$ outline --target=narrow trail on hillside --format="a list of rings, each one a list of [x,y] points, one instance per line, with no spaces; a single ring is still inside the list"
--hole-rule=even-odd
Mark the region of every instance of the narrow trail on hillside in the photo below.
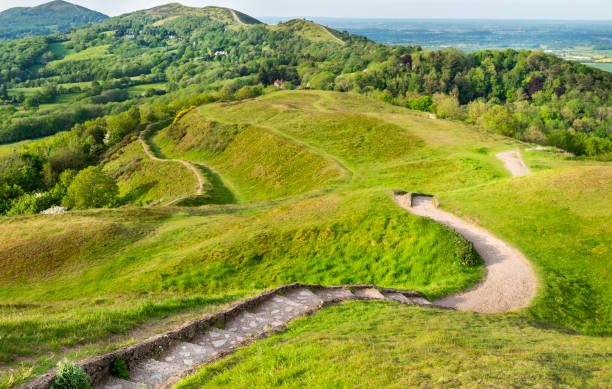
[[[501,160],[504,164],[505,168],[511,173],[513,177],[523,176],[531,173],[530,169],[527,167],[521,157],[519,150],[511,150],[497,154],[496,157]]]
[[[342,45],[346,45],[346,42],[345,42],[336,36],[326,27],[322,25],[319,25],[324,31],[336,41]]]
[[[230,11],[233,16],[233,17],[238,24],[241,25],[245,25],[245,23],[240,20],[240,19],[236,13],[236,11],[232,9],[230,9]]]
[[[201,196],[203,192],[204,181],[205,181],[203,177],[197,168],[193,165],[190,162],[178,159],[164,159],[156,157],[151,151],[149,144],[145,140],[143,136],[144,133],[148,132],[151,125],[148,125],[144,131],[140,132],[138,139],[141,144],[146,155],[151,159],[155,161],[162,162],[179,163],[183,165],[193,172],[196,177],[198,182],[198,186],[196,191],[195,196]],[[195,195],[183,195],[166,203],[162,204],[163,207],[167,207],[194,196]]]
[[[485,313],[500,313],[528,306],[536,293],[537,281],[530,264],[522,253],[484,229],[469,223],[449,213],[442,211],[435,206],[431,196],[414,196],[407,194],[394,197],[398,204],[413,214],[429,218],[452,229],[471,242],[485,263],[486,269],[486,275],[483,281],[471,288],[434,302],[439,305],[465,311],[471,311]]]

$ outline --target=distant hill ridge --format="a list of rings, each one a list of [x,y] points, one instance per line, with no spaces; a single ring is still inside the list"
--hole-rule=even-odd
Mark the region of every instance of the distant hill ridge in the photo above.
[[[235,10],[229,8],[214,6],[207,6],[202,8],[185,6],[179,3],[169,3],[164,5],[159,6],[144,10],[137,11],[122,15],[122,17],[141,14],[156,19],[161,25],[167,19],[168,21],[182,16],[187,16],[208,17],[217,21],[229,24],[244,24],[248,25],[255,24],[263,24],[262,22],[250,16]]]
[[[0,40],[15,39],[37,35],[43,35],[66,31],[72,28],[77,28],[84,25],[96,23],[104,20],[109,17],[98,12],[61,0],[56,0],[51,2],[34,7],[16,7],[0,12]]]

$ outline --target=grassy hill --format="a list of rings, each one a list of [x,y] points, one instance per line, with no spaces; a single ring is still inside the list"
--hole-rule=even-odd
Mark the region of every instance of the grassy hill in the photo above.
[[[344,43],[339,37],[338,32],[330,28],[325,27],[314,22],[303,19],[295,19],[276,25],[268,26],[269,29],[273,31],[281,31],[291,35],[299,35],[313,42],[330,42],[344,44]]]
[[[175,125],[159,130],[149,141],[158,155],[196,161],[235,199],[223,205],[171,208],[130,208],[73,212],[55,217],[36,216],[4,218],[0,224],[0,310],[0,334],[6,345],[0,354],[1,361],[14,370],[0,381],[4,387],[47,370],[60,357],[80,358],[136,340],[260,290],[295,281],[330,284],[365,282],[418,291],[433,299],[473,285],[483,274],[482,265],[463,266],[462,238],[436,223],[406,213],[391,201],[391,188],[436,193],[446,208],[480,224],[522,250],[534,265],[541,283],[533,306],[514,314],[490,315],[398,309],[390,304],[342,306],[296,323],[288,333],[254,346],[217,365],[207,368],[185,386],[213,382],[232,386],[285,385],[291,377],[333,377],[340,386],[352,386],[357,377],[351,374],[335,376],[318,369],[317,349],[335,350],[332,360],[363,364],[365,377],[381,374],[380,384],[397,377],[397,370],[380,366],[380,354],[401,360],[414,358],[414,351],[404,346],[415,338],[430,352],[419,355],[432,377],[447,377],[440,352],[451,341],[453,356],[485,355],[453,369],[466,375],[447,382],[468,385],[480,383],[504,386],[500,373],[479,373],[496,364],[495,354],[501,347],[509,358],[527,363],[513,366],[509,374],[518,377],[538,362],[543,367],[528,377],[542,385],[589,383],[611,379],[599,370],[609,356],[610,341],[578,335],[574,331],[608,336],[611,281],[605,272],[609,250],[611,176],[609,164],[566,160],[555,153],[524,152],[535,174],[512,180],[495,155],[498,151],[524,147],[514,140],[451,121],[431,119],[427,115],[358,96],[331,92],[296,91],[274,93],[242,102],[206,104],[188,114]],[[135,143],[128,143],[107,166],[108,171],[130,170],[117,175],[123,194],[141,186],[140,174],[156,184],[137,203],[167,196],[169,169],[149,167]],[[582,350],[571,372],[557,351],[571,347]],[[273,368],[272,381],[255,379],[253,363]],[[292,350],[305,342],[311,352],[299,355],[300,370],[293,367]],[[365,335],[377,342],[367,351],[354,339]],[[339,313],[353,318],[340,327],[328,325]],[[399,321],[413,332],[399,334],[393,326]],[[235,381],[223,372],[240,371],[243,381]],[[529,349],[524,336],[532,336],[538,350]],[[22,269],[36,263],[37,271],[26,275]],[[268,351],[279,343],[288,346],[275,354]],[[393,317],[391,324],[381,325],[381,317]],[[536,362],[541,354],[556,356]],[[406,376],[407,384],[421,376]]]
[[[177,125],[166,128],[154,138],[154,142],[166,156],[181,158],[202,163],[213,168],[230,181],[236,187],[242,201],[267,200],[299,194],[328,186],[343,175],[342,169],[332,160],[320,155],[304,146],[278,134],[265,129],[252,126],[225,125],[208,119],[197,111],[187,114]]]
[[[13,8],[0,12],[0,40],[7,39],[15,39],[37,35],[45,35],[54,33],[63,32],[85,25],[96,23],[105,20],[108,16],[92,10],[60,0],[57,0],[31,8],[23,7]]]
[[[229,8],[210,6],[201,8],[184,6],[178,3],[171,3],[141,11],[139,11],[125,15],[118,18],[132,18],[142,16],[152,18],[153,25],[160,26],[168,22],[176,19],[180,17],[187,17],[208,18],[217,22],[229,25],[236,24],[261,24],[261,22],[254,18]]]

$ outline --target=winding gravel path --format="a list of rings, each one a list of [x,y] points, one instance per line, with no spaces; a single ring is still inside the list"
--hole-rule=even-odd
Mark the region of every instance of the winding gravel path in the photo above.
[[[139,141],[141,144],[146,155],[151,159],[155,161],[162,162],[167,162],[180,163],[186,167],[194,173],[198,181],[198,186],[195,195],[198,196],[202,195],[204,182],[204,178],[203,177],[196,167],[187,161],[182,160],[178,159],[164,159],[156,157],[151,151],[150,147],[143,137],[143,134],[149,130],[150,124],[146,129],[139,134]],[[163,204],[161,205],[164,207],[170,206],[180,201],[184,200],[193,196],[194,195],[185,195],[180,197]]]
[[[435,304],[460,310],[487,313],[499,313],[521,308],[528,306],[536,292],[537,281],[530,264],[523,254],[484,229],[471,224],[449,213],[442,211],[435,207],[432,197],[422,196],[410,197],[410,195],[395,196],[398,204],[412,213],[421,216],[427,217],[454,230],[471,242],[484,261],[486,268],[486,275],[484,280],[475,286],[467,290],[436,301]]]
[[[512,150],[508,151],[502,152],[495,156],[503,162],[505,167],[511,173],[513,177],[523,176],[531,173],[530,169],[527,167],[521,157],[519,150]]]

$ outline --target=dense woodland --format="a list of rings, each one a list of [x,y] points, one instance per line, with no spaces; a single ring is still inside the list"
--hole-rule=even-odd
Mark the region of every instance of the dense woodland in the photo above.
[[[0,143],[7,143],[69,131],[64,134],[36,142],[17,153],[0,159],[0,214],[34,213],[56,203],[66,192],[67,178],[61,176],[64,171],[75,172],[96,163],[145,123],[170,119],[187,107],[213,101],[249,98],[272,91],[276,80],[284,81],[283,88],[310,88],[363,94],[417,110],[432,112],[443,118],[463,121],[528,142],[559,147],[582,158],[612,159],[612,74],[535,51],[484,51],[467,54],[456,50],[424,51],[419,47],[385,46],[348,33],[330,30],[344,45],[316,24],[303,20],[295,20],[276,26],[266,26],[239,13],[240,25],[227,10],[216,8],[197,9],[169,5],[114,18],[67,34],[30,38],[0,43],[0,120]]]

